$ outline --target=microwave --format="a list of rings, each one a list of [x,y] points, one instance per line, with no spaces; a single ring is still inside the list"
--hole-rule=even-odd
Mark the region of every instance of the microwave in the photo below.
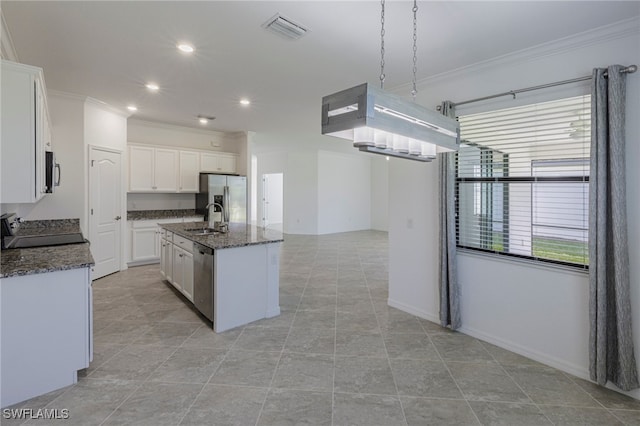
[[[55,160],[55,154],[50,151],[45,151],[45,186],[46,184],[45,193],[54,193],[55,187],[60,186],[61,174],[61,169],[59,164]]]

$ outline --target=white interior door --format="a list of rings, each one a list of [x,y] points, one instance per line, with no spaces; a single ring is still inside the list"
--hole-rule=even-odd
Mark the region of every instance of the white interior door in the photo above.
[[[89,213],[91,250],[95,263],[92,278],[96,279],[120,270],[121,261],[122,209],[121,153],[113,151],[92,147],[90,153],[90,209]]]
[[[263,207],[262,211],[263,215],[263,227],[283,231],[283,173],[263,174]]]

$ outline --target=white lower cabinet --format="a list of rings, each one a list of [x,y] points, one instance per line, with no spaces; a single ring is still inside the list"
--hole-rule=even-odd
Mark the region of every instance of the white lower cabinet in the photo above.
[[[165,231],[162,235],[160,250],[160,270],[161,274],[167,281],[171,282],[173,279],[173,246],[172,242],[173,234]]]
[[[135,262],[154,259],[159,257],[157,242],[158,236],[158,228],[155,224],[151,226],[142,228],[132,228],[131,260]]]
[[[92,305],[90,267],[75,269],[4,278],[0,279],[2,320],[0,326],[0,387],[2,391],[0,397],[0,407],[5,407],[77,383],[77,371],[88,368],[93,356]]]
[[[161,243],[163,231],[158,224],[191,222],[202,221],[202,216],[194,217],[171,219],[139,220],[129,221],[129,237],[127,263],[132,266],[162,262],[162,247]]]
[[[188,300],[193,301],[193,289],[194,285],[193,276],[193,254],[185,249],[175,244],[172,244],[172,259],[173,263],[172,268],[172,280],[169,280]]]

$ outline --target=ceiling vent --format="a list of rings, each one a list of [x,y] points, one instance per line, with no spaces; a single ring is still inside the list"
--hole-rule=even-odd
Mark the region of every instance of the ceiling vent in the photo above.
[[[303,26],[277,13],[263,24],[262,27],[281,36],[291,40],[297,40],[307,33],[309,30]]]

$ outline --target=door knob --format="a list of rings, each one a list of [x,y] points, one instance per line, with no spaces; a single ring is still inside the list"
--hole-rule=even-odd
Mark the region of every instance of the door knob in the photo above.
[[[121,216],[117,216],[113,219],[117,221],[120,220],[121,220]]]

